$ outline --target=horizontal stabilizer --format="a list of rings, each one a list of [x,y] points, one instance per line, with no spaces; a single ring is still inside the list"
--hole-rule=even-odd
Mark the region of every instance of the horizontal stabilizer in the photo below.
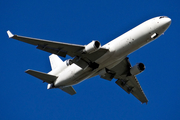
[[[27,73],[37,78],[38,78],[43,81],[48,83],[52,83],[58,78],[56,76],[50,75],[45,73],[32,70],[26,70],[28,71],[24,71]]]
[[[76,92],[72,86],[67,86],[69,87],[60,88],[60,89],[69,94],[72,95],[76,94]]]

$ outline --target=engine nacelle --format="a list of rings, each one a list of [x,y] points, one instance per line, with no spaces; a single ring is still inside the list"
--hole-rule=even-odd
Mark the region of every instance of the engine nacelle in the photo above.
[[[69,59],[65,61],[67,66],[71,65],[72,63],[73,65],[73,61],[70,59]]]
[[[83,51],[84,53],[88,53],[89,54],[94,52],[98,50],[101,46],[100,42],[98,41],[92,41],[92,42],[85,46],[84,50]]]
[[[136,75],[140,73],[145,70],[145,65],[142,63],[138,63],[130,69],[130,74],[132,75]]]

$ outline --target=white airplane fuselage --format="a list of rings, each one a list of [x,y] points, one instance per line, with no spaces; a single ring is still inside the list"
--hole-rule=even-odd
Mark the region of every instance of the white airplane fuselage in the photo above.
[[[88,67],[84,68],[84,69],[75,64],[68,66],[64,69],[62,71],[54,70],[50,71],[49,74],[52,74],[58,76],[57,80],[54,83],[55,88],[62,87],[78,84],[78,83],[84,80],[92,77],[99,74],[100,71],[105,68],[111,69],[131,53],[145,45],[157,38],[164,33],[169,26],[171,22],[171,19],[167,17],[163,16],[159,17],[156,17],[146,21],[143,23],[134,28],[120,36],[111,41],[103,46],[102,47],[110,50],[101,57],[94,62],[99,63],[99,67],[96,69],[92,70],[92,68]]]

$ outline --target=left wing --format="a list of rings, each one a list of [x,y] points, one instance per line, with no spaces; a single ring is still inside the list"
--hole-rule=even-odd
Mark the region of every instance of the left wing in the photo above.
[[[119,80],[116,81],[117,86],[118,85],[129,94],[131,93],[132,94],[139,100],[143,103],[147,103],[148,101],[148,100],[141,87],[136,77],[137,76],[131,75],[129,75],[129,70],[130,72],[131,65],[128,59],[129,58],[126,58],[123,60],[113,68],[111,69],[110,70],[111,73],[116,73],[113,75],[114,74],[110,74],[114,76],[112,77]]]
[[[106,53],[108,50],[104,48],[101,48],[95,52],[94,52],[90,54],[82,54],[82,50],[86,47],[82,45],[81,45],[65,43],[52,41],[39,39],[27,37],[20,36],[18,35],[13,35],[10,31],[6,31],[10,39],[11,38],[27,43],[37,46],[37,50],[38,49],[51,53],[64,57],[66,57],[66,55],[68,55],[72,57],[78,56],[78,58],[74,61],[77,61],[77,59],[81,58],[85,61],[87,62],[88,61],[93,62]]]

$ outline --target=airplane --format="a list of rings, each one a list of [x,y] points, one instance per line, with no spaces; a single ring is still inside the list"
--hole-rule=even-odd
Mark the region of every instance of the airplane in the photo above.
[[[167,30],[171,23],[171,19],[166,16],[159,16],[148,20],[144,22],[113,40],[102,46],[99,41],[95,40],[86,45],[81,45],[65,43],[34,38],[26,37],[21,36],[12,34],[8,29],[7,33],[9,37],[23,42],[37,46],[37,50],[38,49],[51,53],[49,57],[52,70],[50,72],[46,73],[41,72],[29,69],[25,71],[27,73],[37,78],[38,78],[44,82],[48,83],[47,89],[58,88],[71,95],[77,94],[72,86],[77,84],[87,79],[98,75],[102,78],[110,81],[114,79],[118,80],[115,83],[128,93],[133,95],[142,103],[146,103],[147,105],[148,100],[136,77],[139,74],[145,70],[145,65],[142,63],[138,63],[132,67],[127,56],[133,52],[151,42],[156,39],[163,34]],[[67,55],[73,58],[63,61],[57,56],[65,57]]]

